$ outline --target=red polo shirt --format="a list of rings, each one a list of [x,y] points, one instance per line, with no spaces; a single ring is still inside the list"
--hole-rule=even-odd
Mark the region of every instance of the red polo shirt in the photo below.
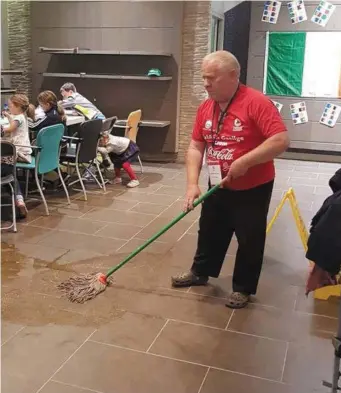
[[[208,99],[202,103],[198,110],[192,135],[192,139],[196,141],[207,143],[206,156],[207,160],[219,161],[223,178],[227,175],[230,166],[232,162],[254,149],[261,144],[268,138],[278,133],[286,131],[286,127],[277,109],[270,99],[260,92],[256,90],[241,84],[228,108],[224,119],[221,123],[220,132],[216,135],[216,130],[221,112],[220,108],[214,100]],[[275,175],[274,161],[270,161],[250,168],[245,175],[231,182],[229,188],[237,190],[249,189],[268,182],[274,179]]]

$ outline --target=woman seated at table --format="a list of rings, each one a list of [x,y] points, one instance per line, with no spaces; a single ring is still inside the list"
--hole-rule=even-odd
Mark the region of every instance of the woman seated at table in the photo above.
[[[65,112],[63,108],[58,102],[56,95],[51,91],[46,90],[40,93],[37,99],[40,106],[44,112],[44,116],[40,116],[37,119],[36,108],[31,104],[28,113],[28,125],[31,131],[39,132],[42,128],[58,124],[66,125],[66,117]]]

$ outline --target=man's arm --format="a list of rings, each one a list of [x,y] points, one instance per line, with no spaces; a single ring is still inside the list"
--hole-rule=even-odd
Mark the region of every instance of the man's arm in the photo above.
[[[244,161],[245,165],[249,168],[272,160],[285,151],[289,146],[290,142],[288,134],[285,130],[282,132],[274,135],[269,138],[256,148],[248,153],[241,157],[241,160]]]
[[[189,148],[187,152],[187,189],[185,201],[184,206],[184,211],[187,211],[193,209],[193,204],[194,200],[198,198],[201,194],[200,187],[199,189],[198,183],[204,155],[205,147],[205,142],[197,141],[192,139]]]
[[[244,156],[245,163],[250,167],[270,161],[285,151],[288,147],[290,142],[285,123],[284,123],[280,114],[274,104],[266,97],[260,97],[256,100],[252,100],[249,107],[249,115],[262,134],[265,139],[265,141],[255,149]]]
[[[205,148],[205,142],[201,142],[193,140],[191,140],[188,150],[187,155],[187,182],[188,186],[193,185],[198,185],[199,178],[203,160]]]

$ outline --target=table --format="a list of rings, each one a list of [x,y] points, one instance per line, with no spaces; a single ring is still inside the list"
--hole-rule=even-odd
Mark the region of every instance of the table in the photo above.
[[[66,115],[67,118],[66,123],[67,126],[79,124],[83,122],[84,122],[85,118],[83,116],[79,115],[76,116],[72,115]],[[9,124],[8,119],[6,118],[0,118],[0,125],[4,126],[8,126]]]
[[[66,124],[68,126],[79,124],[83,122],[84,122],[85,118],[83,116],[79,115],[75,116],[76,115],[66,115],[67,119]]]

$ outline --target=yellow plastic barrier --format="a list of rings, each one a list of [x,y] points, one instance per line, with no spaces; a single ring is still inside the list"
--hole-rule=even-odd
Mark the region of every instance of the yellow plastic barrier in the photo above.
[[[290,188],[283,197],[267,227],[267,234],[271,229],[279,215],[286,201],[289,201],[295,222],[302,244],[306,253],[307,249],[307,245],[309,234],[307,230],[301,215],[299,209],[295,195],[294,190]],[[318,289],[314,291],[314,298],[322,300],[327,300],[331,296],[341,296],[341,285],[339,284],[337,285],[327,286]],[[310,264],[313,265],[313,262],[310,261]]]

